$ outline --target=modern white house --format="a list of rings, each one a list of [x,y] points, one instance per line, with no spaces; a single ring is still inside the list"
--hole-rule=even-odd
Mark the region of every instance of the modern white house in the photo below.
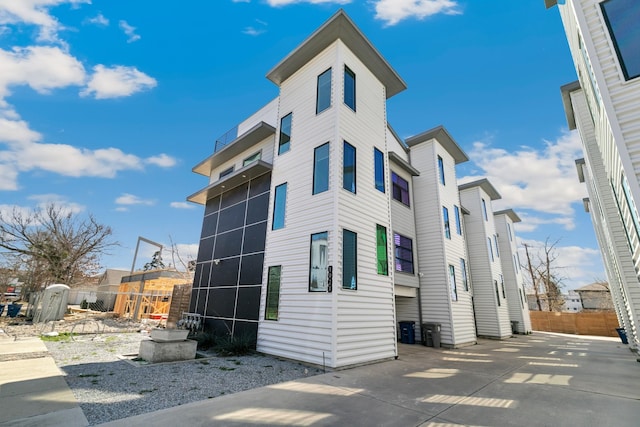
[[[506,290],[505,278],[502,269],[501,256],[495,222],[491,202],[500,199],[500,195],[486,178],[459,185],[460,197],[461,202],[466,211],[465,218],[466,241],[471,279],[473,286],[473,303],[475,310],[477,336],[501,339],[511,336],[512,330]]]
[[[633,0],[544,0],[547,7],[557,6],[562,20],[579,81],[562,87],[562,96],[569,127],[578,130],[583,144],[584,158],[577,161],[579,179],[586,184],[589,195],[584,206],[590,213],[602,255],[614,305],[621,326],[625,328],[631,349],[640,347],[640,217],[637,207],[640,200],[640,156],[640,45],[640,33],[637,29],[640,21],[640,2]]]
[[[398,323],[406,321],[415,323],[414,340],[421,341],[421,324],[440,324],[442,346],[457,347],[476,343],[476,334],[466,240],[466,225],[454,167],[468,158],[442,126],[402,141],[386,120],[387,99],[405,89],[407,85],[341,9],[266,74],[279,89],[278,97],[217,140],[214,153],[192,169],[210,179],[208,185],[187,198],[205,208],[190,310],[203,316],[206,330],[253,336],[258,351],[333,368],[337,368],[392,358],[398,355]],[[507,335],[511,334],[507,315]]]
[[[496,229],[498,253],[499,255],[504,280],[510,319],[513,331],[522,334],[531,334],[532,328],[525,291],[523,284],[522,269],[517,248],[514,230],[514,224],[522,221],[513,209],[509,209],[493,212]]]

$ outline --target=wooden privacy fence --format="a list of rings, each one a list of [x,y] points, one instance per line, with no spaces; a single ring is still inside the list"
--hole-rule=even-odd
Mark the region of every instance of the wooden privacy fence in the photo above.
[[[618,320],[616,314],[612,312],[575,313],[553,312],[530,311],[532,330],[582,335],[609,336],[618,336],[616,330],[619,326]]]

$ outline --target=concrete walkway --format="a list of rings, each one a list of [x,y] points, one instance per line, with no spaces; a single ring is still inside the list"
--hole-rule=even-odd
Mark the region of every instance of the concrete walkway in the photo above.
[[[530,336],[518,336],[505,341],[481,340],[478,345],[457,350],[435,349],[414,345],[400,345],[399,360],[349,369],[180,406],[104,424],[109,426],[389,426],[449,427],[454,426],[640,426],[640,362],[618,339],[552,334],[538,332]],[[4,339],[0,338],[0,426],[87,426],[87,421],[57,367],[40,339]]]
[[[629,350],[616,339],[552,334],[538,332],[530,336],[518,336],[505,341],[481,340],[479,345],[456,350],[435,349],[414,345],[401,345],[399,360],[334,372],[181,406],[108,423],[103,426],[298,426],[417,426],[432,427],[465,426],[640,426],[640,364]]]
[[[0,336],[0,426],[29,427],[67,426],[72,427],[88,425],[87,419],[81,410],[59,369],[52,358],[48,355],[47,348],[39,338],[20,338],[16,340],[7,336]]]

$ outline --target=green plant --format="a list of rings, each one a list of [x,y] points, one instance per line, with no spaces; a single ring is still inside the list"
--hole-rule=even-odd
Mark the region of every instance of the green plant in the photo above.
[[[100,377],[100,375],[98,374],[80,374],[79,373],[78,378],[97,377]]]
[[[216,344],[216,338],[215,334],[211,333],[212,332],[199,331],[190,336],[190,339],[197,341],[197,350],[205,351],[215,346]]]
[[[57,335],[41,335],[40,337],[42,341],[51,342],[62,342],[69,341],[73,338],[74,334],[68,332],[64,332]]]
[[[219,367],[218,367],[219,370],[226,371],[232,371],[236,369],[236,368]]]
[[[226,335],[221,337],[217,337],[216,340],[215,351],[223,356],[238,356],[245,355],[251,352],[255,349],[255,340],[254,336],[248,333],[240,333],[242,334],[230,335]]]

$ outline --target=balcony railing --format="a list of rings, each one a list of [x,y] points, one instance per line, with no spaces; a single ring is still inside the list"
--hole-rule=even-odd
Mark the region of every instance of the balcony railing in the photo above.
[[[231,142],[238,138],[238,124],[221,136],[215,139],[214,152],[215,153],[219,151]]]

